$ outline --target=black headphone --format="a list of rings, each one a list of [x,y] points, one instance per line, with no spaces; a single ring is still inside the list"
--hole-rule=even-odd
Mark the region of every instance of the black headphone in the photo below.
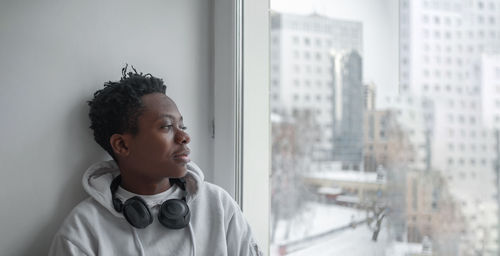
[[[115,194],[121,182],[121,177],[119,174],[112,182],[110,186],[112,197],[112,202],[114,209],[118,212],[122,212],[127,221],[134,227],[142,229],[153,223],[153,217],[145,201],[140,196],[135,196],[127,200],[123,204],[120,199],[115,197]],[[184,196],[182,199],[170,199],[164,202],[161,206],[158,215],[159,222],[164,226],[171,229],[181,229],[187,226],[190,220],[190,211]],[[186,190],[185,183],[186,185],[185,179],[181,178],[179,179],[170,179],[170,183],[178,185],[181,189]]]

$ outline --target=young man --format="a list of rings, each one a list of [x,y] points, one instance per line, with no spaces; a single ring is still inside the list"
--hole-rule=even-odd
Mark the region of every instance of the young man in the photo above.
[[[251,231],[238,206],[226,192],[218,186],[205,182],[202,171],[189,159],[190,150],[188,146],[190,138],[186,131],[182,117],[174,101],[165,95],[166,87],[161,79],[135,71],[127,73],[127,66],[122,70],[123,76],[119,82],[107,82],[102,89],[97,91],[89,102],[90,110],[89,115],[96,142],[109,153],[114,160],[94,164],[83,175],[83,187],[90,197],[75,207],[53,239],[49,255],[229,255],[262,255],[253,239]]]

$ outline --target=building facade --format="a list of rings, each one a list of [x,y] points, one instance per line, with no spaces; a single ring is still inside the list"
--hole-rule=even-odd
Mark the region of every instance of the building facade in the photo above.
[[[321,134],[314,152],[316,159],[329,160],[332,156],[334,136],[333,122],[334,80],[332,69],[331,52],[337,52],[353,50],[362,56],[362,24],[358,22],[333,19],[314,14],[305,16],[301,15],[273,13],[271,17],[271,107],[271,112],[281,114],[285,113],[292,115],[300,110],[309,109],[313,113]]]
[[[358,170],[362,169],[363,155],[363,124],[364,100],[364,89],[362,81],[362,60],[360,55],[354,50],[338,52],[332,51],[331,56],[333,76],[333,91],[334,98],[332,102],[333,116],[333,160],[342,162],[343,170],[351,169]]]
[[[486,205],[483,215],[498,214],[495,207],[488,207],[494,204],[497,185],[495,181],[494,168],[496,158],[494,132],[483,120],[483,116],[492,110],[491,106],[484,105],[491,94],[484,95],[491,88],[490,81],[482,78],[486,62],[484,58],[500,50],[500,0],[424,0],[418,1],[400,0],[400,91],[402,95],[409,95],[431,101],[434,106],[429,118],[425,118],[425,126],[430,128],[427,135],[431,142],[430,168],[442,173],[449,185],[450,193],[460,202],[457,210],[462,211],[466,225],[462,237],[463,243],[468,244],[461,253],[467,254],[482,253],[495,255],[498,251],[497,239],[498,221],[494,218],[480,218],[479,206]],[[492,234],[485,240],[485,233]]]

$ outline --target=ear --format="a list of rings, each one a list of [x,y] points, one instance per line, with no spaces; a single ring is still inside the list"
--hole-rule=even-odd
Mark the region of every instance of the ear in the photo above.
[[[129,147],[130,143],[129,136],[128,136],[124,134],[113,134],[110,138],[110,144],[116,156],[126,157],[130,154],[130,150]]]

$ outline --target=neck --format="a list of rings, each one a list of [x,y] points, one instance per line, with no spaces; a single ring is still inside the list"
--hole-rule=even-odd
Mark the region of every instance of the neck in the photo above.
[[[120,186],[126,190],[136,194],[143,195],[152,195],[156,194],[161,193],[167,190],[171,187],[169,178],[162,178],[158,180],[146,178],[146,177],[134,175],[121,171],[121,182]]]

